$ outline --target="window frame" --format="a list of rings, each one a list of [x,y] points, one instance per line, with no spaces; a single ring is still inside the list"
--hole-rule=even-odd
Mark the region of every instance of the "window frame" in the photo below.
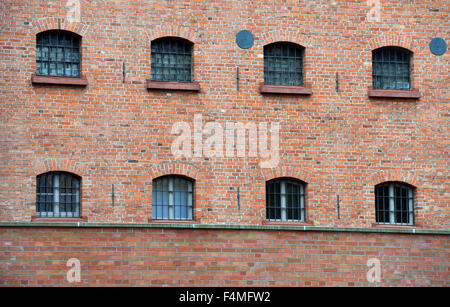
[[[406,48],[399,46],[392,45],[384,46],[372,50],[371,55],[371,61],[372,66],[371,77],[372,78],[371,85],[368,89],[368,98],[379,99],[393,98],[396,99],[411,99],[416,100],[421,98],[421,94],[419,90],[413,87],[414,83],[413,73],[414,71],[414,52]],[[374,59],[377,52],[381,52],[389,49],[394,50],[398,50],[402,52],[408,56],[408,71],[409,89],[396,88],[398,89],[384,88],[376,88],[376,78],[382,78],[379,74],[375,75],[375,67],[376,65]],[[380,75],[383,70],[380,65],[376,67],[380,67]],[[386,71],[396,71],[396,69],[389,70],[389,66]],[[387,83],[389,83],[390,76],[387,76]]]
[[[372,50],[372,88],[375,90],[385,90],[408,91],[412,90],[412,68],[413,52],[405,48],[397,46],[385,46]],[[401,78],[407,78],[408,87],[399,87],[401,86],[388,87],[392,79],[395,84],[399,83]],[[397,73],[397,67],[401,65],[407,65],[407,74],[403,76]],[[377,78],[379,78],[381,86],[387,84],[388,86],[384,86],[377,87]],[[388,71],[388,75],[384,75],[384,71]],[[397,59],[392,59],[392,57],[396,57]],[[395,52],[395,56],[391,55]],[[386,60],[387,53],[389,55]],[[400,56],[401,60],[397,60]]]
[[[171,36],[165,36],[153,40],[151,43],[151,73],[150,82],[167,82],[188,83],[192,83],[194,80],[194,67],[193,63],[194,55],[194,43],[186,39],[181,37]],[[178,80],[169,78],[161,79],[155,78],[156,74],[155,69],[159,68],[164,69],[168,69],[166,66],[156,67],[156,55],[159,54],[162,56],[169,54],[173,54],[176,62],[174,69],[176,70],[181,69],[186,69],[186,67],[189,67],[189,79]],[[177,53],[177,51],[169,50],[171,48],[163,47],[165,49],[155,52],[153,48],[159,43],[164,44],[174,43],[178,44],[183,43],[183,49],[189,46],[189,52],[184,51],[184,53]],[[178,61],[180,56],[185,56],[189,55],[190,62],[188,66],[178,66]],[[175,78],[177,75],[175,73]]]
[[[375,191],[375,221],[377,226],[383,225],[398,226],[413,226],[416,224],[415,215],[416,188],[413,186],[406,183],[393,181],[381,183],[375,186],[374,193]],[[406,198],[407,203],[406,216],[406,222],[402,222],[403,218],[402,214],[404,210],[398,208],[398,201],[400,201],[400,207],[402,198]],[[406,190],[407,195],[405,197],[396,194],[396,187],[400,190]],[[387,188],[388,192],[387,195],[381,192],[383,188]],[[400,214],[400,222],[397,222],[398,214]],[[386,214],[388,214],[388,221],[386,221]],[[386,204],[386,198],[388,203]]]
[[[277,41],[266,45],[263,47],[264,69],[264,85],[271,86],[301,87],[303,87],[305,82],[304,64],[305,54],[306,48],[299,44],[287,41]],[[299,82],[291,82],[295,84],[291,84],[290,82],[271,82],[269,78],[271,73],[275,73],[275,71],[268,71],[268,58],[274,58],[275,62],[280,62],[280,66],[288,66],[287,70],[277,72],[283,75],[290,74],[295,74],[288,69],[290,68],[289,61],[290,59],[299,60],[301,68],[299,72],[300,77],[298,80],[290,79]],[[282,55],[277,56],[269,55],[269,48],[276,48],[276,46],[280,48]],[[289,55],[289,47],[293,47],[295,51],[293,56]],[[300,54],[297,58],[296,53],[298,49]],[[285,48],[287,51],[285,56],[283,53]]]
[[[67,30],[59,29],[51,29],[36,34],[36,68],[35,75],[41,77],[49,77],[72,78],[81,78],[82,74],[82,36],[76,33]],[[54,75],[50,74],[50,67],[48,67],[48,73],[46,74],[39,73],[38,68],[38,58],[39,36],[44,35],[48,35],[48,39],[52,34],[56,34],[58,41],[56,45],[52,45],[49,41],[46,46],[41,43],[42,47],[53,48],[69,48],[68,46],[59,46],[59,35],[63,34],[65,35],[69,35],[72,43],[70,49],[77,49],[74,47],[73,40],[76,38],[78,41],[78,62],[69,61],[72,64],[78,64],[78,75],[66,75],[65,73],[66,71],[64,66],[63,69],[64,73],[61,75],[58,74]],[[41,63],[46,62],[50,63],[50,51],[49,49],[48,61],[41,60]],[[58,63],[66,64],[66,60],[62,61],[54,61],[58,66]],[[63,50],[63,57],[65,57],[65,53]]]
[[[165,175],[154,179],[152,182],[152,221],[178,221],[180,222],[187,221],[187,222],[195,220],[194,211],[195,213],[195,203],[194,199],[195,191],[195,180],[189,177],[181,175]],[[176,218],[175,215],[175,196],[174,183],[176,179],[185,181],[188,185],[188,191],[179,191],[177,192],[187,193],[187,205],[180,205],[180,216],[182,210],[186,208],[187,218]],[[159,180],[165,180],[166,178],[168,181],[168,191],[163,190],[161,191],[156,190],[156,186]],[[168,203],[166,206],[165,204],[159,205],[157,203],[157,193],[159,192],[163,193],[163,200],[165,196],[164,194],[167,193],[167,197]],[[162,212],[162,218],[158,217],[158,208],[161,208]],[[167,218],[164,217],[165,211],[164,207],[168,207],[167,210],[168,214]]]
[[[61,29],[50,29],[37,33],[35,37],[35,70],[31,77],[31,83],[34,85],[57,85],[83,87],[87,86],[89,83],[87,78],[83,73],[83,38],[80,34],[73,32],[69,30]],[[50,75],[50,73],[46,75],[38,73],[38,68],[37,70],[38,62],[38,36],[46,33],[53,32],[62,32],[70,34],[73,37],[77,37],[79,40],[79,76],[54,75]]]
[[[280,177],[266,181],[266,221],[270,223],[308,223],[306,206],[307,208],[307,201],[306,197],[307,193],[307,183],[295,178],[285,177]],[[298,185],[299,187],[297,196],[299,201],[299,205],[297,209],[299,212],[299,219],[288,219],[288,209],[294,210],[294,205],[289,206],[287,202],[288,195],[286,187],[288,183]],[[280,207],[279,218],[273,218],[269,217],[269,213],[272,207],[274,207],[273,210],[278,210],[276,206],[270,206],[270,200],[269,185],[280,183],[280,191],[279,200]]]
[[[36,218],[61,219],[80,219],[82,216],[82,177],[72,173],[64,171],[52,171],[43,173],[36,176]],[[70,203],[70,207],[75,206],[75,211],[61,211],[62,205],[60,200],[62,195],[61,186],[61,179],[62,175],[70,177],[72,181],[75,179],[79,187],[65,187],[65,189],[75,189],[75,193],[63,193],[67,195],[75,196],[75,203]],[[43,185],[39,184],[41,179],[46,177],[51,175],[52,182],[52,186]],[[51,202],[44,201],[44,204],[41,204],[40,198],[43,194],[44,197],[51,196],[52,198]],[[49,203],[52,208],[52,211],[43,210],[39,210],[41,205],[45,206],[45,210]],[[41,192],[42,187],[47,191]],[[52,192],[47,192],[48,188]],[[64,202],[64,206],[68,205]]]

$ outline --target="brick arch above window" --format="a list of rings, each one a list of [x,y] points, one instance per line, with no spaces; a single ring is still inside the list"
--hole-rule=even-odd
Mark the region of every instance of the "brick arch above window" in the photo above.
[[[371,206],[375,206],[375,210],[369,214],[372,215],[375,222],[372,226],[377,227],[382,227],[387,224],[397,226],[407,226],[422,227],[423,219],[422,203],[425,199],[426,192],[426,188],[424,188],[422,180],[416,175],[410,172],[401,170],[384,170],[373,175],[367,187],[367,203]],[[407,190],[409,208],[407,212],[407,218],[403,215],[400,221],[393,215],[386,216],[386,204],[389,204],[388,199],[396,199],[400,197],[399,202],[402,198],[393,191],[398,187]],[[392,202],[390,204],[392,207],[388,210],[398,210]],[[394,214],[400,214],[398,212]]]
[[[32,31],[34,35],[39,34],[37,33],[44,32],[50,30],[63,30],[75,33],[83,37],[88,31],[88,25],[81,22],[71,22],[65,18],[47,17],[49,18],[44,18],[33,21],[32,26]]]
[[[301,46],[305,48],[310,47],[311,43],[309,37],[301,33],[293,31],[285,30],[276,30],[268,32],[261,35],[260,39],[258,41],[258,46],[263,47],[272,43],[279,42],[288,42],[296,44]]]
[[[303,95],[312,95],[312,90],[311,85],[305,77],[310,68],[310,64],[306,59],[305,53],[306,54],[309,47],[311,47],[311,41],[309,37],[299,32],[290,30],[281,29],[277,29],[261,34],[258,38],[257,36],[255,47],[261,52],[260,56],[264,59],[264,65],[266,65],[266,58],[265,53],[266,47],[270,49],[270,46],[275,43],[281,46],[291,44],[301,48],[301,72],[301,76],[299,77],[296,69],[292,69],[292,65],[289,65],[290,69],[285,71],[281,77],[283,81],[270,81],[270,77],[264,73],[264,82],[261,82],[259,89],[262,94],[280,94]],[[272,67],[274,71],[280,69],[270,64],[268,66],[264,66],[264,72],[266,72],[266,67]],[[271,63],[279,63],[279,61],[275,61]]]
[[[363,196],[364,203],[371,207],[375,204],[375,187],[380,184],[384,183],[393,182],[403,183],[415,188],[415,203],[416,213],[420,212],[423,201],[424,202],[427,188],[424,184],[423,180],[417,175],[409,171],[403,170],[396,170],[382,170],[378,171],[371,176],[367,176],[367,180],[364,181]],[[375,221],[375,210],[369,210],[367,218],[369,220]],[[419,213],[418,218],[419,224],[422,222],[423,218]]]
[[[152,180],[163,176],[172,175],[179,175],[187,177],[197,181],[198,173],[198,169],[194,166],[190,164],[175,162],[171,163],[163,163],[155,165],[150,169],[150,173]]]
[[[65,18],[48,17],[32,21],[31,28],[27,34],[29,37],[28,41],[32,44],[33,48],[36,46],[36,53],[37,51],[37,37],[39,33],[44,33],[52,30],[69,32],[83,39],[88,32],[88,26],[82,22],[70,21]],[[31,77],[31,83],[36,84],[70,85],[77,86],[88,86],[88,80],[83,72],[81,60],[82,56],[81,45],[80,43],[80,63],[74,69],[80,71],[74,76],[69,76],[58,74],[57,75],[33,73]],[[30,65],[36,65],[37,69],[37,57],[29,57]]]
[[[198,44],[200,36],[199,33],[189,28],[178,26],[164,25],[166,26],[159,26],[151,29],[147,31],[147,34],[149,42],[150,43],[156,39],[164,37],[177,37],[182,38],[189,41],[194,44]]]
[[[82,177],[86,174],[87,170],[86,166],[80,163],[71,160],[63,159],[48,159],[36,162],[34,166],[34,171],[35,175],[38,175],[50,172],[57,171],[61,171],[71,173],[80,177]]]
[[[409,89],[396,88],[393,90],[389,88],[375,88],[374,80],[372,75],[372,84],[369,88],[368,95],[372,98],[393,98],[416,99],[420,99],[421,95],[419,89],[414,87],[414,74],[413,54],[416,53],[418,46],[417,41],[407,36],[403,36],[395,34],[386,34],[375,37],[368,41],[368,47],[366,50],[366,59],[371,59],[375,51],[385,47],[394,47],[406,50],[409,54]],[[371,60],[365,69],[368,76],[373,71],[373,64]]]
[[[307,184],[312,181],[312,174],[311,174],[300,167],[292,166],[280,166],[280,167],[269,169],[263,169],[261,170],[263,178],[265,182],[275,179],[280,178],[291,178],[299,180]]]
[[[418,188],[422,185],[420,178],[416,175],[412,173],[406,171],[398,170],[386,170],[377,173],[373,175],[370,182],[370,186],[373,187],[379,184],[387,182],[399,182],[407,184],[412,186]]]
[[[415,40],[409,37],[397,35],[398,34],[389,34],[385,35],[381,35],[374,38],[368,41],[370,51],[376,50],[376,49],[390,46],[401,47],[410,51],[411,52],[415,53],[417,46],[417,44]]]
[[[192,44],[191,49],[191,80],[186,82],[172,81],[167,82],[162,81],[154,82],[152,78],[147,80],[147,90],[168,90],[187,91],[196,92],[200,91],[200,85],[197,79],[194,66],[195,61],[195,46],[199,41],[200,36],[199,33],[189,28],[180,26],[162,25],[151,29],[145,32],[148,38],[148,45],[151,46],[152,42],[161,38],[177,38],[185,40]]]

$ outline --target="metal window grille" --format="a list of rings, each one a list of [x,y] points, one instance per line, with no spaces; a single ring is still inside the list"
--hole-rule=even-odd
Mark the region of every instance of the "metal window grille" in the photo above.
[[[80,64],[81,60],[80,51],[80,44],[81,40],[80,36],[70,32],[57,30],[51,30],[37,34],[37,46],[36,65],[37,75],[59,76],[80,77]]]
[[[283,42],[281,43],[274,43],[264,47],[264,84],[280,85],[303,86],[303,62],[304,48],[298,45],[290,43]]]
[[[80,217],[80,178],[69,173],[61,172],[52,172],[37,176],[36,195],[37,206],[36,209],[36,215],[39,217],[65,217],[72,218]]]
[[[275,180],[267,183],[266,186],[266,215],[268,220],[275,221],[305,221],[305,185],[300,182],[289,180]]]
[[[410,79],[410,52],[401,48],[395,47],[384,47],[373,51],[373,88],[378,89],[385,89],[408,90],[411,88]]]
[[[153,208],[152,213],[153,219],[187,220],[192,220],[193,216],[193,182],[189,180],[179,177],[163,177],[155,180],[153,183]]]
[[[161,38],[152,42],[151,47],[151,81],[165,81],[188,82],[192,82],[192,43],[182,39],[176,38]]]
[[[399,183],[388,183],[379,185],[375,188],[376,200],[376,222],[379,224],[414,225],[414,193],[413,188]]]

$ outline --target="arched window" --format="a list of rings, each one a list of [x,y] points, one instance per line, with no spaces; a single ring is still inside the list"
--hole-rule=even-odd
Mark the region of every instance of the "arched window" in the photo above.
[[[36,49],[37,53],[36,58],[36,74],[44,76],[55,76],[80,77],[81,63],[81,56],[80,52],[81,38],[79,35],[68,31],[58,30],[50,30],[37,34],[36,41],[37,45]]]
[[[37,176],[36,193],[36,203],[37,201],[36,213],[37,217],[61,217],[76,218],[80,217],[80,205],[81,183],[81,178],[73,174],[65,172],[50,172]]]
[[[264,84],[271,85],[303,86],[303,62],[304,48],[296,44],[285,42],[277,42],[264,46]]]
[[[159,81],[190,82],[192,81],[192,43],[184,39],[173,37],[164,37],[152,41],[151,46],[151,81]]]
[[[193,220],[193,181],[184,177],[178,176],[165,176],[155,179],[153,182],[153,191],[152,195],[153,202],[152,215],[153,219],[187,220]]]
[[[266,219],[272,221],[305,221],[305,184],[300,181],[293,179],[287,179],[284,178],[280,179],[276,179],[266,182]]]
[[[373,89],[380,89],[407,90],[411,89],[410,68],[411,52],[405,49],[398,47],[383,47],[373,51],[372,67],[373,71]]]
[[[376,223],[381,224],[408,225],[414,225],[414,188],[406,184],[394,182],[381,183],[375,187],[376,211]]]

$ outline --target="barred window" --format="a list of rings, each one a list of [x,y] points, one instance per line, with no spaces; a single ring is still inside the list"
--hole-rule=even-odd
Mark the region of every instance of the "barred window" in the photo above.
[[[65,172],[50,172],[37,176],[36,193],[36,199],[37,203],[36,212],[37,217],[75,218],[80,217],[80,192],[81,178],[75,175]]]
[[[183,177],[175,176],[164,176],[153,181],[153,208],[152,213],[153,219],[187,220],[192,220],[193,216],[193,181],[190,180]]]
[[[266,183],[266,216],[268,220],[275,221],[305,221],[305,184],[299,181],[291,179],[275,179]]]
[[[50,30],[37,34],[36,65],[37,75],[52,76],[58,76],[79,77],[81,61],[80,49],[81,37],[75,33],[59,30]]]
[[[270,85],[278,85],[299,86],[303,86],[303,62],[304,48],[296,44],[285,42],[276,42],[268,45],[264,47],[264,83]]]
[[[408,225],[414,225],[414,192],[413,188],[407,185],[399,183],[383,183],[375,187],[376,205],[376,223],[381,224]]]
[[[165,37],[152,41],[151,48],[151,81],[165,81],[188,82],[192,82],[192,43],[183,39],[172,37]]]
[[[383,47],[373,51],[373,89],[384,89],[407,90],[411,89],[410,70],[410,64],[411,52],[405,49],[397,47]]]

